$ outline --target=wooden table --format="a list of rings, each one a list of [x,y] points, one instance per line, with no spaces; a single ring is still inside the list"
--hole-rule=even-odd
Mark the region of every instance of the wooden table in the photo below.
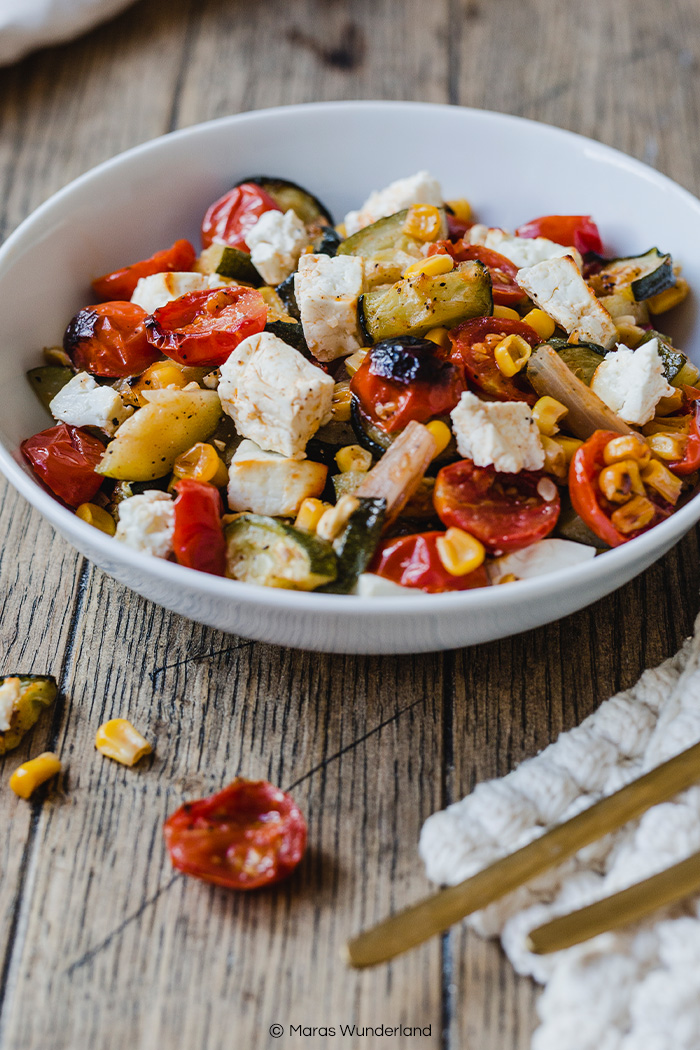
[[[273,1046],[525,1050],[535,1023],[535,987],[516,976],[498,947],[458,928],[376,973],[349,973],[339,955],[347,934],[422,895],[429,888],[415,849],[422,820],[487,777],[503,774],[677,648],[696,614],[700,572],[696,534],[619,593],[557,624],[502,642],[443,654],[396,658],[322,656],[256,644],[197,626],[140,599],[85,562],[4,483],[0,488],[0,672],[51,672],[60,680],[60,701],[18,750],[0,763],[0,1045],[6,1050],[256,1050]],[[662,8],[645,0],[589,0],[584,4],[510,0],[289,0],[288,4],[234,0],[142,0],[131,11],[73,44],[40,53],[0,73],[0,235],[6,235],[46,196],[101,160],[148,138],[204,119],[279,103],[359,97],[406,98],[463,104],[524,115],[593,136],[653,164],[696,193],[700,191],[698,60],[700,33],[695,0],[669,0]],[[301,871],[278,891],[240,897],[173,874],[162,844],[161,822],[182,800],[209,793],[238,774],[289,786],[309,819],[310,850]],[[131,771],[106,760],[92,747],[96,727],[114,715],[127,715],[155,741],[156,755]],[[17,763],[45,749],[57,749],[66,765],[58,784],[31,804],[15,799],[6,782]],[[335,1026],[342,1024],[429,1027],[422,1038],[289,1036],[288,1025]],[[273,1022],[286,1027],[282,1040],[269,1037]]]

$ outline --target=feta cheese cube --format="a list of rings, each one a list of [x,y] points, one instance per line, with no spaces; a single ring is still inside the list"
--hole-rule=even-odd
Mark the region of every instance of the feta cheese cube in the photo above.
[[[251,251],[251,261],[268,285],[277,285],[291,274],[296,268],[300,255],[309,242],[309,237],[305,225],[293,209],[284,212],[270,211],[263,213],[255,224],[245,235],[246,241]]]
[[[357,317],[358,299],[363,290],[363,260],[358,257],[307,254],[301,257],[295,279],[295,293],[305,337],[310,350],[319,361],[329,361],[354,352],[363,345]]]
[[[10,729],[10,725],[12,716],[20,699],[21,693],[21,686],[20,679],[16,677],[7,678],[0,688],[0,732],[4,732]]]
[[[222,287],[232,282],[216,274],[204,274],[193,272],[168,272],[153,275],[139,279],[130,302],[142,307],[148,314],[189,292]]]
[[[538,470],[544,465],[544,452],[537,427],[532,417],[530,407],[524,402],[484,402],[469,391],[462,393],[460,401],[451,414],[458,449],[461,455],[472,460],[478,466],[494,466],[497,471],[508,473],[517,473],[522,470]]]
[[[265,451],[251,440],[243,440],[234,455],[229,468],[228,500],[231,511],[251,511],[262,515],[291,517],[296,515],[303,500],[309,497],[318,497],[322,492],[327,478],[327,466],[315,462],[290,458],[274,452]]]
[[[422,203],[440,207],[443,203],[443,195],[439,181],[426,171],[420,171],[414,175],[397,180],[382,190],[372,192],[359,211],[350,211],[345,218],[345,225],[348,236],[384,217],[391,215],[414,204]]]
[[[319,426],[331,419],[334,379],[274,335],[263,331],[242,341],[220,368],[219,394],[223,410],[232,418],[239,434],[255,442],[262,448],[297,458],[303,458],[306,445]]]
[[[519,270],[516,279],[521,288],[529,295],[538,306],[577,340],[593,342],[609,349],[615,342],[617,331],[611,316],[600,303],[586,283],[575,262],[566,256],[558,259],[549,259]]]
[[[359,574],[354,593],[362,597],[398,597],[422,595],[424,592],[419,588],[405,587],[377,574],[367,572]]]
[[[76,427],[89,426],[96,426],[113,435],[117,427],[126,419],[133,414],[134,408],[124,405],[117,391],[109,386],[100,386],[88,372],[79,372],[67,383],[50,402],[49,409],[55,418]]]
[[[486,568],[492,584],[498,583],[502,577],[513,574],[517,579],[526,579],[554,572],[592,559],[596,553],[596,548],[584,544],[557,538],[550,538],[541,540],[522,549],[501,556],[487,563]]]
[[[619,343],[616,350],[607,354],[594,373],[590,386],[594,393],[626,422],[632,424],[642,425],[654,418],[656,405],[661,398],[673,395],[674,389],[663,376],[663,363],[659,353],[658,341],[655,337],[633,350]]]
[[[148,490],[140,494],[130,497],[119,504],[119,519],[116,531],[116,538],[135,550],[147,553],[160,558],[168,558],[173,549],[174,511],[173,502],[167,493],[156,490]]]
[[[498,228],[489,228],[482,242],[488,248],[498,252],[507,258],[514,264],[520,268],[525,268],[546,260],[568,256],[574,259],[578,269],[582,267],[582,260],[579,252],[573,247],[564,246],[543,237],[525,238],[511,235]]]

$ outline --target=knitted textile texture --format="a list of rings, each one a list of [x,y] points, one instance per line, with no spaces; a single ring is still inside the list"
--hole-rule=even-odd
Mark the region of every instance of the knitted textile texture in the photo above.
[[[580,851],[568,861],[466,920],[484,937],[498,937],[516,970],[546,986],[537,1006],[541,1023],[533,1038],[532,1050],[700,1050],[700,899],[692,899],[620,932],[604,934],[584,944],[546,956],[536,956],[526,950],[526,933],[547,920],[586,905],[667,868],[700,849],[700,785],[648,810],[640,819]],[[542,834],[700,739],[700,616],[693,636],[674,657],[644,674],[632,688],[609,699],[578,727],[560,735],[557,741],[501,779],[480,783],[469,796],[427,819],[421,832],[420,853],[431,881],[453,885]]]

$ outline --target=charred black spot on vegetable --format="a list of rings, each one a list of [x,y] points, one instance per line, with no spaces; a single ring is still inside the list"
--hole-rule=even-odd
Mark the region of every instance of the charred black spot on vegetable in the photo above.
[[[85,308],[76,314],[67,327],[63,340],[63,347],[69,355],[75,352],[81,341],[94,338],[97,323],[99,319],[98,314],[90,308]]]
[[[417,380],[436,384],[450,379],[455,370],[454,365],[438,358],[436,352],[438,348],[434,342],[416,337],[405,336],[381,341],[371,349],[369,370],[373,374],[403,384],[408,384]]]

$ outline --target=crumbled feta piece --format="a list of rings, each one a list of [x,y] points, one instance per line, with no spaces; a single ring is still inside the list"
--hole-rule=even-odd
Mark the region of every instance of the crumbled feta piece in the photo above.
[[[459,453],[466,458],[470,458],[478,466],[493,465],[498,472],[516,473],[524,469],[537,470],[544,466],[544,452],[538,429],[532,417],[530,407],[524,402],[484,402],[469,391],[462,393],[460,401],[450,415]]]
[[[322,493],[327,478],[327,466],[315,462],[290,458],[274,452],[265,451],[252,441],[247,439],[241,442],[232,459],[229,469],[228,500],[231,511],[250,511],[254,513],[273,516],[295,516],[304,498],[317,497]]]
[[[345,218],[345,225],[348,237],[384,217],[391,215],[414,204],[422,203],[440,207],[443,203],[442,190],[439,181],[425,170],[395,181],[381,191],[373,191],[359,210],[349,212]]]
[[[190,292],[226,286],[232,282],[216,274],[203,274],[195,272],[167,272],[140,278],[130,301],[141,307],[149,314],[170,302]]]
[[[156,490],[148,490],[140,494],[130,497],[119,504],[119,519],[116,531],[116,538],[133,549],[147,553],[160,558],[167,558],[173,551],[174,505],[167,493]]]
[[[399,597],[420,595],[424,593],[420,588],[405,587],[377,574],[367,572],[359,574],[354,593],[361,597]]]
[[[296,268],[300,255],[309,242],[309,237],[305,225],[293,209],[284,212],[270,211],[263,213],[255,224],[245,235],[247,243],[251,251],[251,261],[268,285],[277,285],[291,274]]]
[[[673,395],[674,389],[663,376],[663,363],[658,350],[658,341],[655,337],[633,350],[619,343],[616,350],[607,354],[594,373],[590,386],[594,393],[626,422],[632,424],[643,425],[654,417],[656,405],[661,398]]]
[[[126,419],[133,414],[134,408],[124,405],[116,390],[109,386],[100,386],[88,372],[79,372],[57,394],[50,403],[49,410],[56,419],[76,427],[89,426],[96,426],[113,435],[117,427]]]
[[[363,259],[344,255],[334,257],[308,254],[301,257],[295,279],[295,295],[299,308],[304,335],[311,351],[319,361],[329,361],[354,352],[363,345],[357,317],[358,299],[363,290]]]
[[[487,564],[487,571],[492,584],[498,583],[501,578],[511,574],[520,580],[555,572],[591,559],[595,556],[596,550],[593,546],[557,538],[541,540],[522,549],[500,556]]]
[[[7,678],[0,688],[0,731],[4,732],[10,729],[10,724],[12,716],[20,699],[21,693],[21,686],[20,679],[16,677]]]
[[[498,252],[507,258],[514,264],[520,268],[525,268],[546,260],[568,256],[574,259],[578,269],[582,267],[582,260],[580,254],[574,247],[564,246],[543,237],[525,238],[511,235],[499,228],[490,228],[487,232],[482,242],[487,248]]]
[[[261,448],[302,459],[306,445],[319,426],[331,419],[334,379],[274,335],[264,332],[244,339],[220,368],[219,394],[223,409],[233,420],[239,435],[256,442]]]
[[[568,256],[556,259],[549,259],[519,270],[515,280],[537,305],[568,332],[576,340],[593,342],[609,349],[616,340],[617,329],[610,315],[587,285],[575,262]]]

